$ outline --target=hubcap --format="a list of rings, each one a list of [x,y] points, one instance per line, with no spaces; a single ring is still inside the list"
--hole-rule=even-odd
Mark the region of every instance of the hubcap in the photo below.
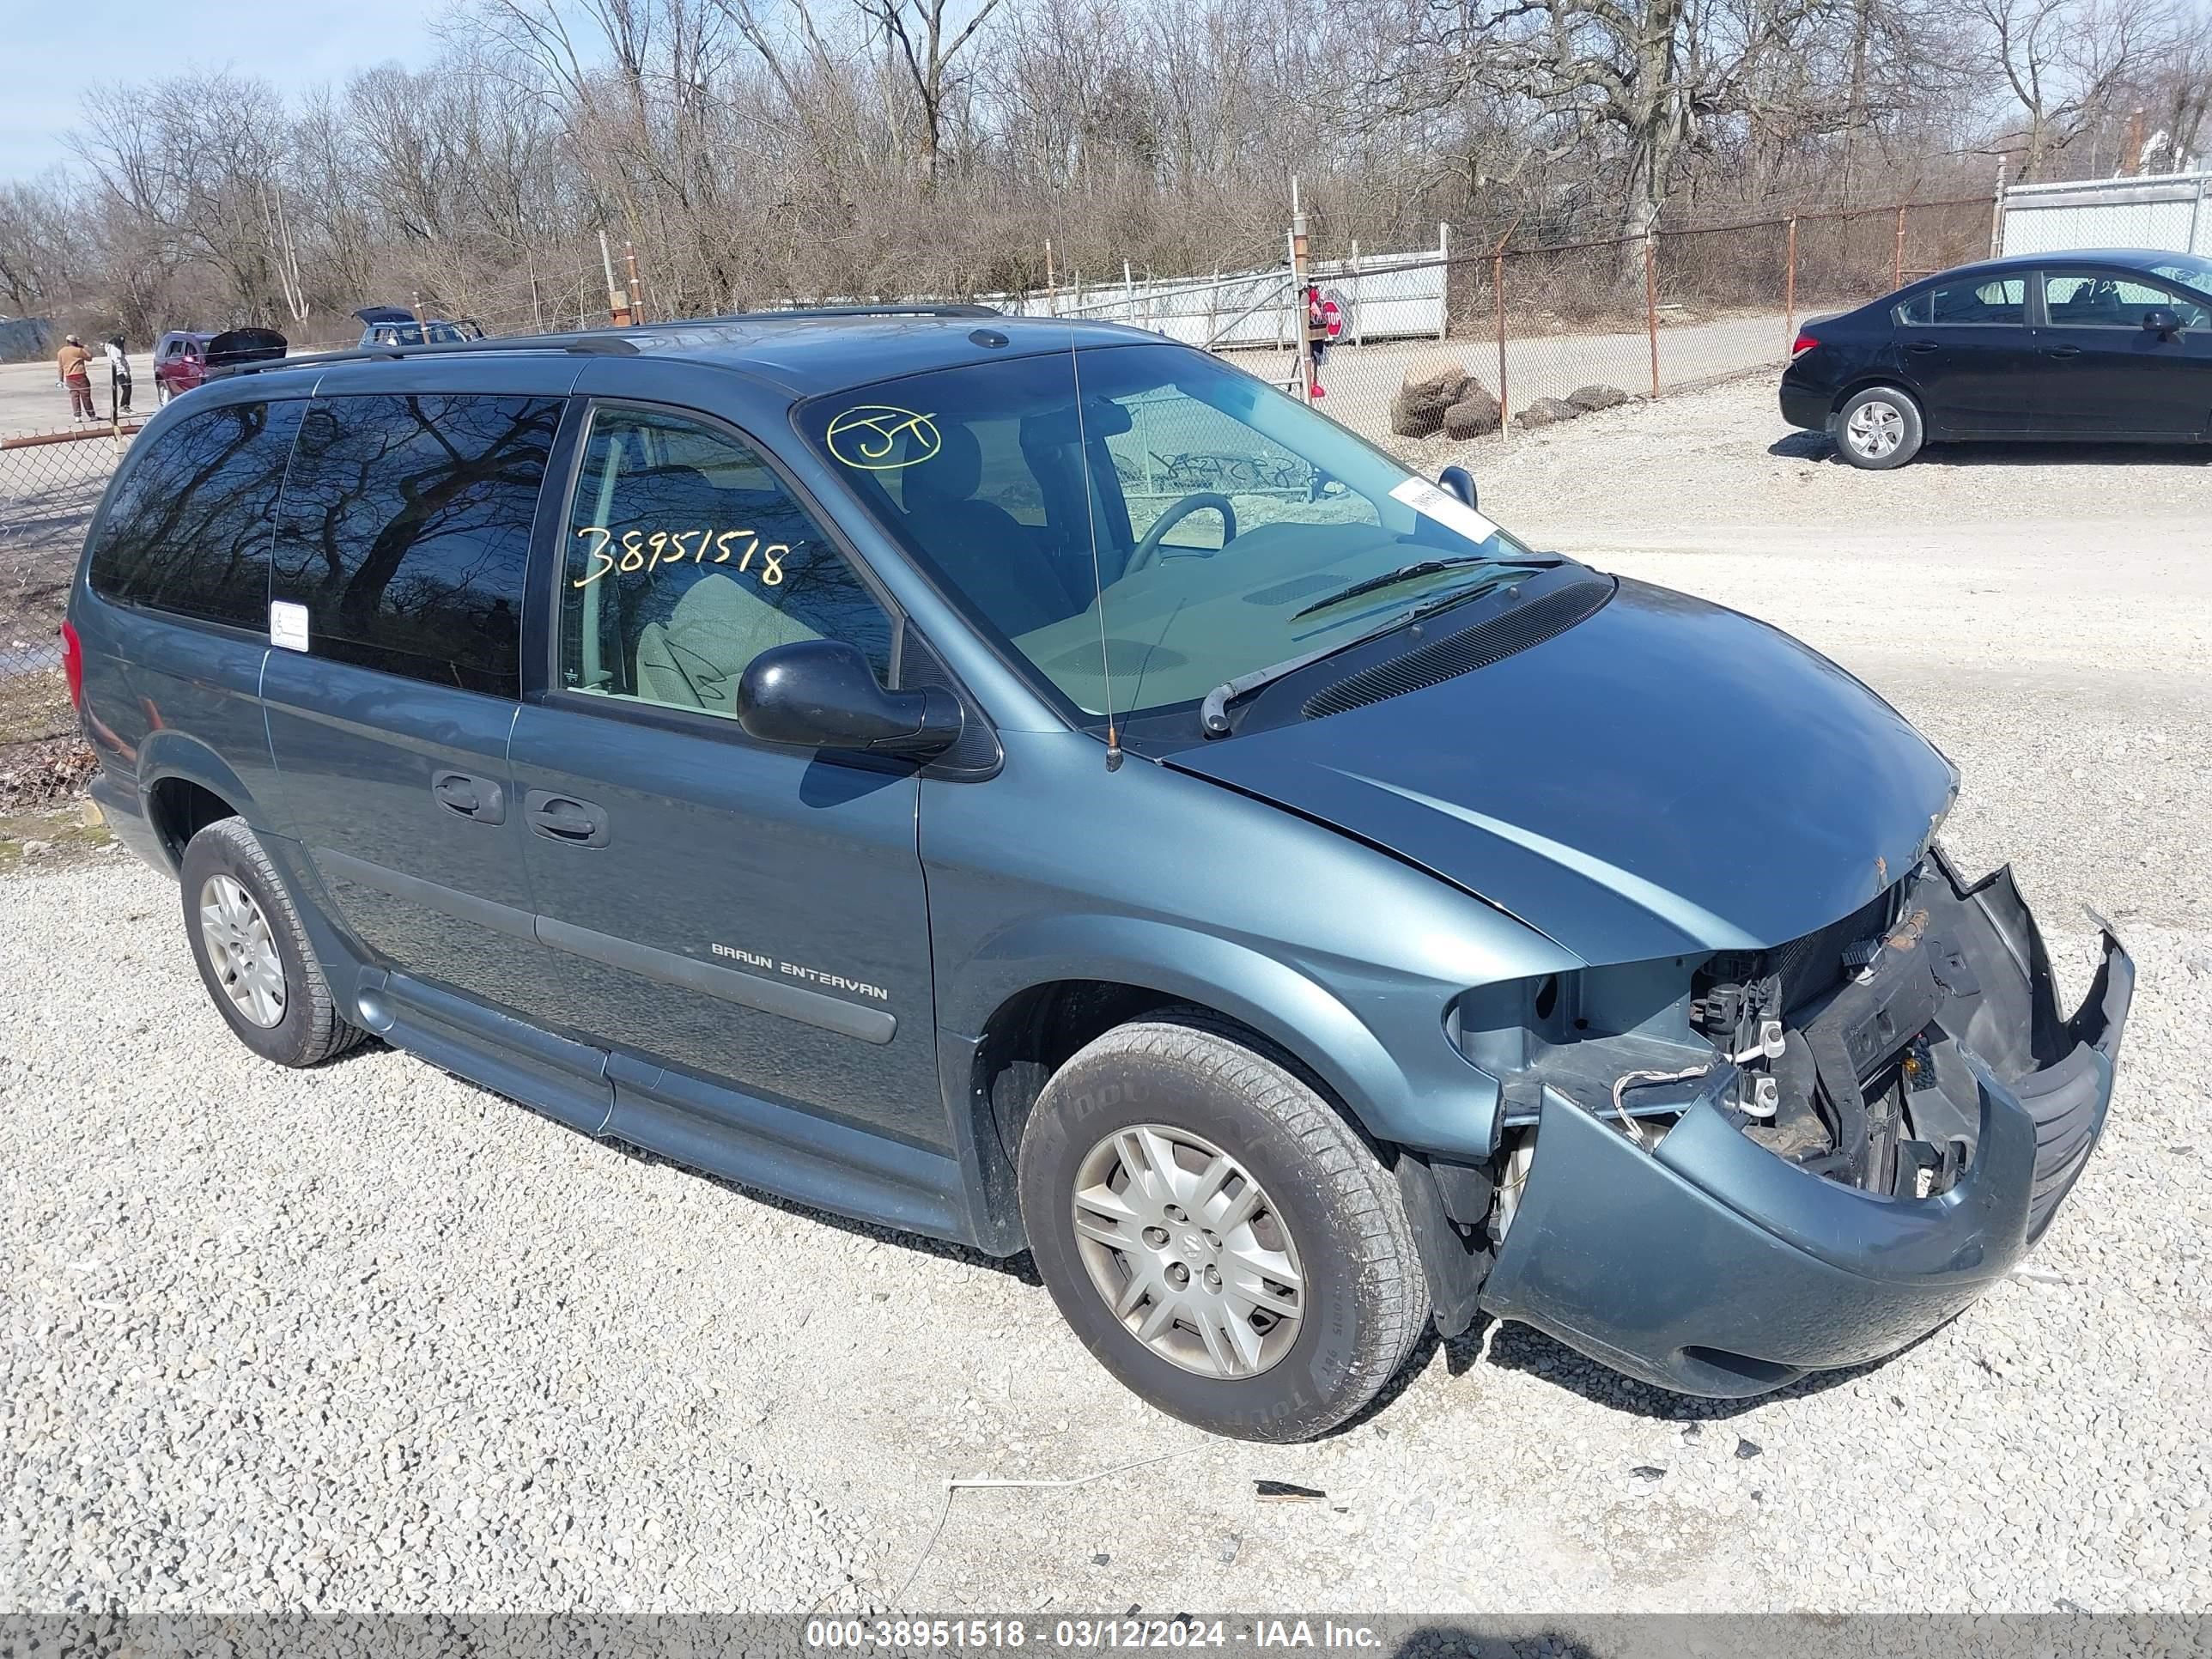
[[[1905,425],[1901,412],[1893,405],[1880,402],[1869,402],[1852,412],[1847,425],[1847,436],[1856,452],[1869,459],[1881,459],[1893,453],[1904,441]]]
[[[1118,1130],[1098,1141],[1079,1165],[1072,1206],[1078,1246],[1091,1282],[1118,1322],[1162,1358],[1199,1375],[1224,1378],[1253,1376],[1278,1363],[1294,1343],[1305,1306],[1302,1271],[1296,1243],[1267,1194],[1235,1158],[1188,1130],[1146,1123]]]
[[[199,894],[201,934],[210,963],[223,994],[240,1014],[258,1027],[274,1027],[283,1019],[286,1006],[286,984],[282,960],[267,920],[251,894],[233,877],[219,872],[207,878]]]

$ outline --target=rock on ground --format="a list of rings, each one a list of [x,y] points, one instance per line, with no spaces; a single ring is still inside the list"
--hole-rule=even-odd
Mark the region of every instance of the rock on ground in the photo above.
[[[1628,394],[1615,386],[1601,383],[1593,383],[1581,386],[1569,394],[1565,401],[1583,412],[1594,412],[1619,406],[1628,401]]]
[[[1473,378],[1463,360],[1453,354],[1431,354],[1408,365],[1391,407],[1391,429],[1401,437],[1418,437],[1433,434],[1443,428],[1447,410],[1461,399]]]
[[[1535,428],[1575,419],[1585,412],[1571,403],[1557,398],[1542,398],[1534,400],[1514,416],[1516,423],[1526,428]]]
[[[1501,409],[1498,399],[1478,380],[1470,379],[1458,398],[1443,414],[1443,432],[1449,440],[1463,441],[1497,432],[1501,423]]]

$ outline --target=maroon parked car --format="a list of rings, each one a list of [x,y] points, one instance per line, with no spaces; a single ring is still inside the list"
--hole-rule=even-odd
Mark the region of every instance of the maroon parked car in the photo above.
[[[157,404],[200,385],[206,377],[207,345],[215,337],[209,333],[172,331],[162,335],[156,347],[154,371]]]

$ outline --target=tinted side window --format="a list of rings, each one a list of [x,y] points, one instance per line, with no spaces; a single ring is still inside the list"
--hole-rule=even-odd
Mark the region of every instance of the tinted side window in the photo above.
[[[2025,276],[2014,277],[1968,279],[1936,285],[1898,307],[1899,320],[1911,326],[2025,326]]]
[[[2053,325],[2141,329],[2145,312],[2160,307],[2173,309],[2185,329],[2207,326],[2208,307],[2202,300],[2186,295],[2146,279],[2133,279],[2104,271],[2052,270],[2045,274],[2045,300],[2049,319]]]
[[[145,453],[134,455],[109,509],[90,562],[92,590],[110,599],[261,631],[267,628],[272,516],[305,402],[291,401],[228,405],[190,416],[156,437]]]
[[[527,554],[538,495],[562,406],[559,399],[468,394],[414,394],[317,398],[305,415],[280,514],[271,597],[307,606],[311,652],[459,689],[509,696],[520,695],[520,629]]]
[[[891,632],[889,617],[839,551],[752,447],[732,435],[678,416],[608,406],[594,410],[570,513],[562,590],[561,684],[568,688],[733,717],[738,677],[758,653],[779,644],[832,637],[858,647],[882,679],[889,674]]]

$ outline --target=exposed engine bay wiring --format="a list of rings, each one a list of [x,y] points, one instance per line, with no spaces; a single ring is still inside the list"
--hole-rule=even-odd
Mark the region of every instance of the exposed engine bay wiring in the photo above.
[[[1713,1061],[1675,1073],[1641,1070],[1625,1073],[1613,1081],[1611,1091],[1612,1104],[1626,1131],[1639,1147],[1648,1151],[1656,1143],[1646,1140],[1634,1118],[1627,1113],[1624,1102],[1625,1092],[1631,1087],[1686,1081],[1704,1076],[1712,1070]]]

